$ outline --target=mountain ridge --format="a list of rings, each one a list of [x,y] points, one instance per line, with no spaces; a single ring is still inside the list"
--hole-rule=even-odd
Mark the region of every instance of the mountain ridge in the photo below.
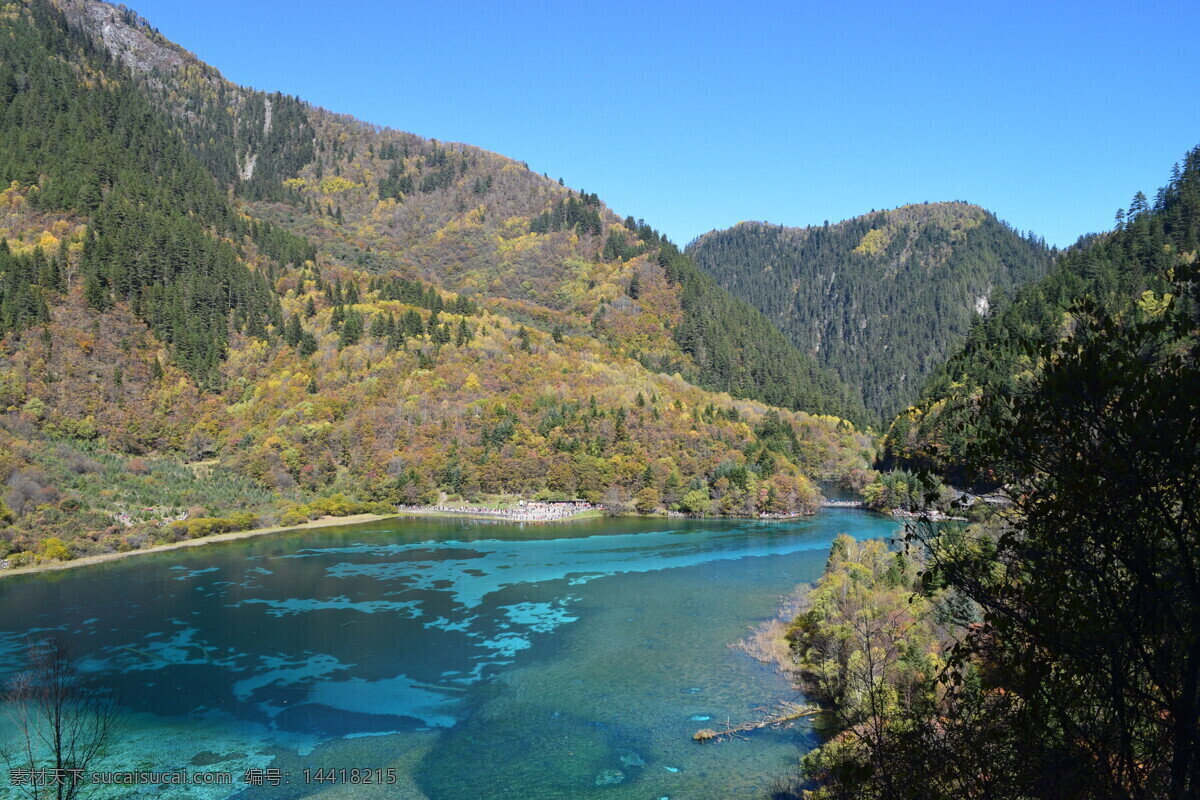
[[[968,436],[975,399],[985,393],[1014,393],[1022,383],[1034,380],[1041,366],[1031,353],[1070,334],[1081,318],[1108,313],[1120,318],[1154,317],[1172,304],[1194,311],[1194,299],[1180,290],[1178,273],[1195,264],[1200,232],[1200,146],[1190,150],[1152,201],[1139,191],[1131,201],[1128,212],[1119,212],[1117,228],[1106,233],[1085,235],[1059,255],[1050,273],[1021,287],[1004,307],[974,321],[963,342],[924,382],[919,399],[894,417],[883,440],[885,466],[903,466],[951,475],[956,481],[988,485],[989,476],[967,473]]]
[[[158,108],[182,123],[178,130],[220,183],[248,203],[252,214],[300,234],[343,265],[370,271],[395,270],[470,296],[531,302],[575,316],[574,327],[590,324],[652,369],[680,373],[704,386],[789,407],[867,421],[861,406],[835,376],[795,349],[748,305],[731,302],[643,220],[615,215],[595,194],[571,189],[529,170],[524,163],[470,145],[446,143],[360,121],[286,96],[235,86],[216,70],[170,42],[138,16],[93,0],[54,0],[116,56],[141,68],[139,79]],[[659,309],[648,314],[625,289],[645,277],[661,286]],[[714,325],[686,325],[688,316],[717,315]],[[164,68],[179,78],[164,90]],[[739,337],[730,333],[748,324],[755,333]],[[769,373],[778,378],[774,386],[763,383]],[[621,338],[635,332],[628,346]]]
[[[981,206],[958,202],[908,204],[891,210],[875,211],[833,224],[793,227],[750,221],[699,236],[687,250],[725,288],[759,308],[787,334],[792,342],[858,389],[869,408],[886,418],[915,397],[922,379],[966,332],[973,314],[986,313],[997,292],[1006,292],[1048,270],[1054,251],[1032,236],[1023,237]]]

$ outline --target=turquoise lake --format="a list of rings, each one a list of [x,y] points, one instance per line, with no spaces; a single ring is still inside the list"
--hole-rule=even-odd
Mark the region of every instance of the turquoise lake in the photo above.
[[[281,534],[0,581],[0,676],[19,671],[29,635],[63,635],[89,675],[112,690],[129,713],[101,769],[233,773],[233,785],[123,788],[98,792],[99,797],[229,798],[427,798],[431,800],[569,798],[693,799],[760,796],[775,777],[790,773],[814,739],[808,726],[757,732],[741,740],[699,746],[690,739],[697,729],[759,718],[758,708],[797,695],[774,670],[727,646],[774,612],[795,585],[818,578],[834,536],[894,537],[901,526],[868,512],[832,509],[802,521],[607,519],[534,526],[442,519],[391,519],[375,523]],[[304,769],[395,769],[395,785],[305,784]],[[280,786],[251,786],[241,781],[247,769],[280,769]],[[12,734],[11,724],[0,719],[0,735]]]

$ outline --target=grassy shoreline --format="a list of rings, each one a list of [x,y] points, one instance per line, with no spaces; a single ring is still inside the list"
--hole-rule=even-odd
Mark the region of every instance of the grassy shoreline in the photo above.
[[[343,516],[329,516],[296,525],[279,525],[217,534],[127,551],[86,556],[68,561],[59,561],[0,570],[0,580],[4,577],[70,569],[146,554],[162,552],[254,537],[271,534],[343,525],[350,525],[402,517],[431,517],[453,519],[478,519],[497,521],[497,517],[483,513],[432,511],[405,509],[395,513],[377,514],[368,513]],[[552,522],[561,522],[600,517],[603,513],[590,511]]]
[[[221,542],[230,541],[283,532],[362,523],[402,516],[401,514],[358,514],[339,517],[326,517],[296,525],[266,527],[216,534],[182,541],[126,551],[87,556],[68,561],[54,562],[0,570],[0,579],[10,576],[62,570],[102,563],[139,555],[201,546]]]
[[[521,524],[522,520],[509,520],[485,513],[474,513],[470,510],[454,511],[403,509],[394,513],[384,514],[367,513],[343,516],[329,516],[296,525],[281,525],[222,533],[127,551],[99,554],[66,561],[57,561],[15,568],[0,569],[0,579],[12,576],[64,570],[93,565],[145,554],[163,552],[255,537],[270,534],[363,523],[402,517],[430,517],[448,519],[474,519]],[[600,510],[590,510],[560,519],[538,521],[534,524],[551,524],[601,518],[606,514]],[[665,516],[625,513],[616,516]]]

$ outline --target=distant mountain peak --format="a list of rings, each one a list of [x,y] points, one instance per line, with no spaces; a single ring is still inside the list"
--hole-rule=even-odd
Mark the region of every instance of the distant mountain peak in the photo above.
[[[706,233],[689,245],[689,253],[727,289],[766,313],[799,346],[861,391],[867,406],[886,416],[914,400],[922,379],[964,335],[973,317],[986,311],[997,289],[1007,290],[1041,276],[1049,269],[1052,254],[1039,240],[1023,237],[981,206],[961,201],[911,203],[833,223],[796,227],[760,222],[742,222],[730,229]]]

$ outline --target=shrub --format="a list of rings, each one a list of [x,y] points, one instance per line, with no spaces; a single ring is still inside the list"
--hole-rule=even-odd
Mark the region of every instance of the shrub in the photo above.
[[[290,509],[283,513],[280,519],[280,525],[290,526],[303,524],[309,520],[307,511],[307,507],[302,506],[296,508]]]
[[[63,541],[57,537],[49,537],[42,543],[41,554],[41,558],[46,560],[65,561],[71,558],[70,552]]]
[[[197,538],[222,533],[246,530],[254,528],[258,520],[257,515],[247,512],[239,512],[227,518],[204,517],[173,522],[167,527],[173,541],[177,541],[183,538]]]
[[[680,506],[681,510],[692,513],[707,513],[711,505],[710,499],[707,492],[698,489],[694,489],[686,493],[680,502]]]
[[[660,493],[653,487],[645,487],[636,493],[634,501],[635,508],[641,513],[646,514],[652,513],[660,507],[661,503]]]

